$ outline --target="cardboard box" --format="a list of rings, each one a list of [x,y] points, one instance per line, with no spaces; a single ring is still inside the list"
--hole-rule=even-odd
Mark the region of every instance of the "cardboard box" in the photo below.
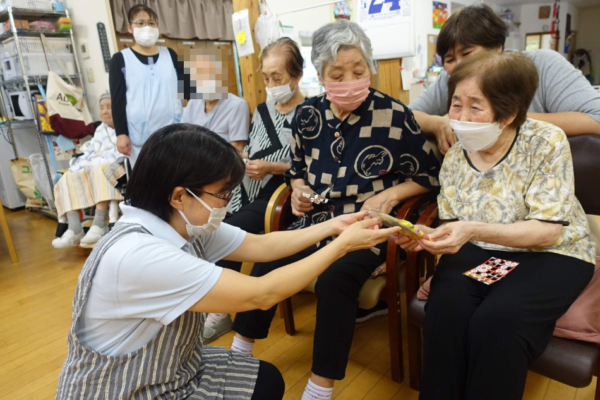
[[[16,29],[30,30],[28,29],[30,29],[28,20],[22,20],[16,19],[14,20]],[[11,28],[10,20],[3,23],[3,32],[9,31]]]

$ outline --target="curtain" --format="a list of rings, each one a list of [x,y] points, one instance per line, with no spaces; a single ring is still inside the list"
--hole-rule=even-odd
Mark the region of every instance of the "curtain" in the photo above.
[[[170,38],[183,39],[220,40],[234,41],[232,22],[233,6],[232,0],[110,0],[116,32],[127,33],[127,11],[136,4],[143,4],[154,10],[157,14],[159,19],[158,24],[160,33]]]

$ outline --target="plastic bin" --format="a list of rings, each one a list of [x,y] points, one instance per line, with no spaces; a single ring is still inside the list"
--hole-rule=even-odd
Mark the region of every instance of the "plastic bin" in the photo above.
[[[53,11],[53,0],[0,0],[0,8],[4,9],[7,6],[11,6],[16,8],[29,9],[51,11]]]
[[[44,53],[24,53],[22,55],[25,68],[27,75],[32,76],[48,76],[48,67]],[[11,56],[6,52],[0,56],[5,80],[9,80],[22,77],[23,73],[17,55]],[[72,54],[57,54],[65,66],[69,75],[75,74],[75,64],[74,55]],[[47,54],[51,70],[60,75],[64,75],[59,65],[51,54]]]
[[[68,54],[73,53],[71,41],[69,38],[46,38],[46,40],[48,47],[42,45],[41,39],[36,37],[19,37],[19,45],[23,54],[28,53],[44,53],[44,48],[49,57],[51,57],[49,46],[56,54]],[[14,37],[10,37],[2,42],[5,49],[4,51],[9,53],[10,56],[15,56],[17,53],[17,46]]]

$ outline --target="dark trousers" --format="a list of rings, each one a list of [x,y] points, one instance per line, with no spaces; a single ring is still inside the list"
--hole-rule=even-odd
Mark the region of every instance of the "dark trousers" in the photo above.
[[[550,341],[557,319],[564,314],[590,281],[595,270],[592,264],[570,257],[549,253],[518,253],[489,251],[468,243],[456,254],[442,256],[431,284],[431,289],[427,304],[424,328],[424,371],[419,400],[481,400],[516,400],[522,398],[528,369],[532,362],[540,356]],[[463,275],[466,271],[487,261],[491,256],[521,263],[501,281],[488,286]]]
[[[234,214],[227,217],[224,222],[230,225],[235,226],[251,234],[258,234],[264,232],[264,222],[266,211],[270,198],[277,189],[284,181],[282,176],[273,176],[267,184],[259,193],[257,197],[254,201],[243,206]],[[216,265],[239,272],[241,271],[242,263],[234,261],[220,260]]]
[[[260,361],[257,379],[251,399],[252,400],[282,400],[285,390],[285,383],[280,371],[273,365],[267,362]]]
[[[346,255],[336,261],[319,277],[315,288],[318,301],[317,305],[316,324],[314,340],[313,360],[312,373],[331,379],[340,380],[344,378],[354,331],[356,315],[358,308],[358,295],[362,286],[376,267],[382,264],[385,260],[385,250],[378,256],[370,250],[360,250]],[[266,338],[276,310],[275,306],[266,311],[256,310],[237,314],[233,326],[234,331],[248,338],[259,339]],[[263,276],[276,269],[303,259],[316,251],[315,246],[287,258],[267,263],[258,263],[254,265],[251,276]]]

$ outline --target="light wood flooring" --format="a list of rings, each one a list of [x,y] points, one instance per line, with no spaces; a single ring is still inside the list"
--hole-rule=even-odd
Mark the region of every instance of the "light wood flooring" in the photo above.
[[[61,367],[66,355],[66,336],[71,323],[71,303],[79,272],[90,251],[79,248],[55,250],[51,245],[56,223],[44,216],[24,211],[8,212],[7,216],[20,260],[19,264],[11,264],[3,236],[0,231],[0,399],[53,399]],[[408,375],[402,385],[391,381],[387,317],[379,317],[357,326],[345,379],[335,385],[334,398],[358,400],[417,399],[419,394],[408,387]],[[268,338],[256,343],[254,355],[275,365],[282,371],[286,384],[286,399],[299,399],[310,374],[316,303],[314,295],[306,293],[294,297],[294,313],[298,332],[294,337],[286,335],[282,320],[276,316]],[[575,389],[530,372],[524,400],[593,400],[595,381],[589,388]],[[212,344],[228,347],[233,339],[230,332]]]

